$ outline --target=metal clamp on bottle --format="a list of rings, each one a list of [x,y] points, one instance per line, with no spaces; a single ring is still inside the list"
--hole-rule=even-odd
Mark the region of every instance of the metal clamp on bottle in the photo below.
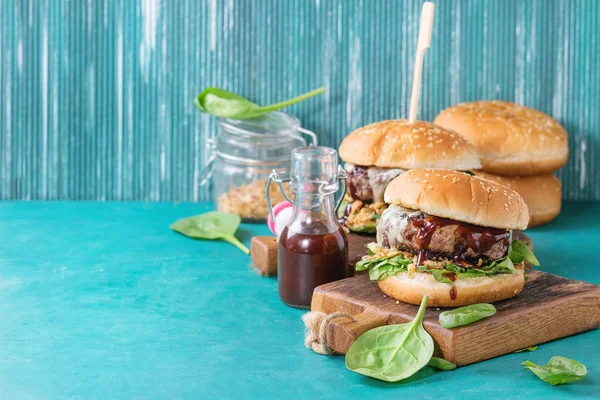
[[[269,189],[272,181],[276,182],[278,185],[282,194],[286,201],[293,203],[293,200],[288,197],[282,185],[284,183],[292,181],[288,173],[284,172],[278,172],[273,169],[267,180],[265,191],[265,195],[271,218],[272,220],[276,219],[273,213],[273,209],[270,197],[270,193]]]
[[[285,200],[293,204],[294,201],[288,197],[282,185],[284,183],[292,182],[292,179],[287,172],[278,172],[273,169],[268,178],[265,191],[265,195],[266,197],[270,215],[273,220],[275,219],[269,192],[270,186],[272,182],[277,183]],[[338,179],[341,183],[342,192],[336,203],[335,208],[336,212],[344,198],[347,188],[347,173],[341,165],[338,165],[337,171]]]

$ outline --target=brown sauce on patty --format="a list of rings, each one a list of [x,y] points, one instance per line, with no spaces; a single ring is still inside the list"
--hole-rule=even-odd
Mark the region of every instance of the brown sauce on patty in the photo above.
[[[473,253],[479,254],[483,254],[487,252],[496,244],[501,241],[507,241],[510,237],[510,232],[506,230],[469,224],[445,218],[425,214],[421,214],[410,218],[410,223],[403,235],[404,238],[412,238],[414,242],[420,251],[425,251],[429,250],[430,243],[435,232],[440,228],[446,226],[456,226],[456,230],[454,246],[452,257],[457,261],[464,261],[467,250],[471,249]]]

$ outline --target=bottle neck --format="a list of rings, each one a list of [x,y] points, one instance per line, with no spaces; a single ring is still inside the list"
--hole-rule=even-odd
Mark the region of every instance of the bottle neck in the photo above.
[[[339,229],[336,212],[334,193],[324,195],[301,192],[296,193],[294,204],[294,213],[288,225],[291,229],[298,231],[303,231],[311,225],[318,225],[324,232],[332,232]]]
[[[298,192],[295,197],[294,204],[296,209],[303,209],[301,210],[317,213],[321,213],[333,217],[335,214],[335,208],[334,193],[324,195],[322,194],[317,194]]]

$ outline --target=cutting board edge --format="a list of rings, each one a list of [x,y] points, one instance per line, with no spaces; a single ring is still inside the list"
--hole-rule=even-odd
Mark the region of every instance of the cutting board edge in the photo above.
[[[480,323],[450,330],[441,327],[431,320],[431,315],[427,316],[424,325],[426,329],[434,337],[436,344],[436,353],[460,366],[467,365],[510,353],[525,347],[540,344],[592,330],[600,326],[600,286],[587,282],[568,279],[541,271],[534,271],[538,278],[556,278],[567,281],[568,284],[580,285],[580,291],[560,296],[545,303],[531,305],[523,315],[528,318],[535,313],[554,304],[551,308],[552,312],[550,318],[554,321],[561,320],[555,303],[562,303],[564,308],[571,308],[583,303],[589,306],[591,318],[584,323],[572,324],[563,324],[563,328],[557,332],[534,339],[527,335],[517,336],[519,340],[496,350],[491,351],[491,347],[479,357],[473,357],[461,348],[470,342],[463,337],[476,333]],[[355,323],[345,320],[334,320],[330,326],[328,333],[333,350],[344,355],[354,339],[367,330],[388,324],[390,319],[395,319],[396,323],[406,322],[411,319],[402,319],[388,311],[380,309],[369,310],[373,305],[367,301],[353,300],[339,292],[346,282],[339,281],[317,288],[314,294],[312,310],[329,313],[337,311],[346,312],[358,317],[359,322]],[[360,324],[360,320],[363,313],[368,317],[368,322]],[[359,276],[351,279],[368,279],[367,277]],[[432,306],[429,310],[438,309]],[[506,321],[506,314],[502,318]],[[368,314],[370,311],[374,316]],[[440,342],[446,345],[441,346]],[[365,285],[365,281],[360,284]],[[509,311],[505,310],[503,314]]]
[[[545,314],[543,319],[562,328],[558,330],[547,330],[543,336],[537,336],[524,326],[522,330],[514,332],[517,340],[510,342],[504,342],[505,346],[498,347],[493,351],[479,353],[480,357],[475,358],[461,355],[470,355],[460,346],[470,346],[471,340],[464,340],[463,336],[477,332],[477,324],[457,328],[454,336],[455,344],[453,351],[455,355],[448,360],[459,366],[468,365],[515,352],[524,348],[550,342],[596,329],[600,326],[600,285],[592,289],[559,298],[551,303],[551,315]],[[526,320],[529,315],[533,319],[544,309],[544,305],[530,307],[521,317]],[[576,318],[573,305],[582,304],[583,308],[590,311],[588,319]],[[495,335],[487,333],[485,338],[493,341]],[[566,318],[561,312],[562,309],[569,309],[569,313]],[[489,347],[485,350],[493,350],[495,347]],[[555,303],[564,303],[562,307]],[[489,322],[494,322],[490,317]]]

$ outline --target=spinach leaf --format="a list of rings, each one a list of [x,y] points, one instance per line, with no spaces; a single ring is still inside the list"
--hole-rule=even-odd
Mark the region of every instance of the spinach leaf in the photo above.
[[[358,271],[369,270],[369,276],[371,280],[382,280],[402,272],[406,272],[409,264],[413,261],[405,259],[402,255],[398,255],[394,256],[371,259],[364,259],[358,262],[354,268]]]
[[[495,307],[491,304],[480,303],[458,308],[451,310],[442,312],[439,316],[440,325],[447,329],[467,325],[477,321],[491,316],[496,313]]]
[[[465,272],[460,272],[456,274],[458,279],[470,278],[475,277],[490,276],[490,275],[484,272],[478,271],[469,271]]]
[[[427,302],[429,296],[424,296],[417,314],[412,322],[403,324],[383,326],[369,330],[358,337],[347,352],[345,359],[347,368],[361,374],[389,382],[395,382],[409,377],[418,371],[430,361],[434,348],[433,340],[423,327],[422,323]]]
[[[577,361],[559,356],[553,356],[546,365],[542,366],[526,361],[521,364],[538,376],[539,378],[552,385],[558,385],[566,383],[579,381],[585,377],[587,373],[587,370],[585,366]]]
[[[369,276],[371,280],[382,280],[388,277],[393,276],[401,272],[407,271],[408,266],[411,262],[410,260],[406,260],[401,256],[394,256],[394,257],[381,261],[369,269]]]
[[[457,273],[463,272],[468,270],[467,269],[463,267],[461,267],[455,264],[447,264],[445,267],[445,271]]]
[[[445,270],[434,269],[431,272],[435,280],[442,283],[452,283],[452,282],[448,277],[444,276]]]
[[[436,357],[432,357],[428,363],[429,366],[438,369],[446,371],[448,371],[456,369],[457,367],[456,365],[444,359]]]
[[[376,223],[372,224],[359,226],[348,226],[348,229],[353,232],[360,233],[375,233],[376,231]]]
[[[538,346],[532,346],[517,350],[513,353],[530,352],[534,351],[538,349]]]
[[[525,260],[529,262],[535,266],[540,266],[539,262],[527,244],[518,240],[514,240],[511,244],[509,251],[509,258],[515,263],[519,263]]]
[[[373,256],[375,254],[373,250],[367,246],[364,246],[367,248],[367,252],[369,256]]]
[[[508,256],[501,259],[496,260],[489,264],[480,268],[473,268],[472,270],[484,272],[490,276],[492,275],[505,273],[506,274],[511,274],[516,272],[516,268],[514,266],[513,260]]]
[[[201,92],[196,98],[194,102],[195,106],[201,111],[215,116],[228,118],[241,119],[245,119],[257,117],[290,105],[297,103],[324,92],[324,88],[320,88],[291,99],[278,103],[266,106],[261,106],[252,102],[245,98],[234,93],[214,87],[210,87]]]
[[[426,266],[416,266],[417,272],[427,272],[432,273],[434,278],[439,282],[446,283],[451,283],[451,280],[445,275],[451,272],[456,274],[457,279],[477,277],[491,277],[498,274],[512,274],[518,272],[514,264],[519,263],[526,259],[531,262],[535,261],[535,265],[539,265],[534,255],[525,243],[515,240],[509,248],[509,255],[483,266],[467,268],[456,264],[446,264],[443,269],[431,269]],[[360,271],[365,270],[369,270],[371,280],[382,280],[399,273],[407,271],[408,265],[412,263],[412,259],[407,259],[402,256],[395,256],[394,261],[391,257],[369,258],[364,258],[356,264],[356,270]],[[368,255],[372,256],[374,252],[370,251]]]
[[[199,239],[208,239],[212,240],[219,239],[231,243],[247,254],[250,253],[249,249],[240,242],[234,235],[240,224],[241,220],[239,216],[235,214],[223,212],[210,212],[178,220],[170,226],[171,229],[188,237]]]

